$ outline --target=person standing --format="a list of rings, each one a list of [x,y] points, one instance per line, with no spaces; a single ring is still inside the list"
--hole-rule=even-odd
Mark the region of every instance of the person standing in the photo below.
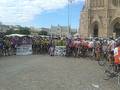
[[[114,64],[116,65],[116,69],[118,67],[120,70],[120,40],[116,42],[116,46],[114,50]]]
[[[54,41],[52,39],[51,44],[49,50],[49,52],[50,56],[54,56],[55,46]]]

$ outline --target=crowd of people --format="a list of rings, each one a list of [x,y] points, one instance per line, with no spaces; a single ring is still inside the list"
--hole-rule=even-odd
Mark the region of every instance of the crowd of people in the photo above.
[[[101,52],[102,53],[110,53],[110,51],[113,55],[113,50],[114,50],[116,45],[116,41],[112,38],[106,39],[100,38],[96,38],[87,40],[80,38],[78,38],[73,40],[71,39],[66,40],[69,42],[66,44],[66,49],[67,49],[66,51],[66,55],[69,56],[75,56],[75,57],[79,56],[83,56],[87,57],[85,56],[91,57],[93,56],[97,59],[95,60],[99,60]]]
[[[6,56],[15,55],[16,49],[16,45],[13,40],[12,38],[4,37],[5,38],[0,38],[0,56]]]
[[[69,56],[79,57],[80,56],[84,57],[88,57],[97,61],[98,61],[98,64],[102,66],[105,66],[106,64],[107,67],[105,71],[106,75],[108,75],[109,78],[119,76],[118,74],[120,73],[120,38],[114,39],[111,37],[107,39],[103,38],[97,38],[99,37],[95,38],[94,38],[90,40],[87,40],[79,38],[72,40],[73,39],[68,39],[67,50],[66,55]]]
[[[33,55],[34,54],[44,54],[48,53],[48,50],[50,46],[49,41],[49,39],[47,38],[38,37],[34,37],[32,41],[33,41],[32,44]]]
[[[23,36],[15,34],[17,36],[12,35],[14,36],[11,35],[5,36],[1,38],[0,39],[0,56],[7,56],[16,55],[17,51],[17,48],[23,45],[23,46],[26,45],[31,45],[32,47],[32,54],[35,55],[44,54],[48,54],[52,56],[54,56],[55,46],[57,42],[55,42],[61,39],[57,38],[53,38],[46,36],[27,36],[21,35]]]
[[[88,39],[78,38],[67,38],[65,39],[64,39],[66,43],[66,56],[83,57],[95,57],[96,60],[99,60],[102,52],[102,54],[107,54],[109,57],[110,60],[111,56],[115,53],[113,52],[116,46],[117,41],[118,43],[119,38],[115,40],[112,38],[107,39],[99,38]],[[22,44],[26,44],[25,41],[27,41],[27,44],[31,44],[32,46],[32,50],[33,54],[52,54],[53,57],[55,48],[56,43],[55,45],[55,40],[50,38],[44,37],[45,38],[38,36],[40,37],[35,36],[37,37],[30,37],[24,38],[27,36],[23,37],[10,37],[4,36],[6,37],[0,38],[0,55],[3,56],[15,55],[16,53],[16,51],[17,47],[21,45],[22,42]]]
[[[104,64],[109,63],[109,66],[114,68],[115,73],[119,71],[120,71],[120,38],[114,39],[111,37],[107,39],[103,38],[97,38],[99,37],[88,39],[84,39],[80,37],[74,38],[70,38],[66,37],[64,40],[66,43],[66,52],[65,56],[68,57],[90,57],[90,58],[95,60],[99,62],[100,65],[106,65]],[[32,52],[34,55],[39,54],[49,54],[50,56],[54,56],[55,48],[56,47],[55,40],[53,38],[47,37],[36,36],[32,37],[28,36],[16,37],[11,37],[5,36],[1,38],[0,39],[0,56],[7,56],[16,55],[17,49],[17,47],[21,45],[22,44],[31,44],[32,46]],[[107,74],[108,72],[110,73],[110,77],[114,75],[113,72],[111,75],[110,71],[106,70]]]
[[[118,46],[118,42],[120,42],[120,38],[114,39],[112,37],[108,39],[99,38],[95,38],[90,40],[87,40],[79,38],[72,40],[73,39],[68,39],[68,43],[66,45],[66,56],[72,56],[77,57],[81,56],[86,57],[94,57],[95,59],[95,60],[99,61],[103,55],[104,57],[106,56],[109,62],[112,62],[111,58],[114,56],[114,51],[117,46]]]
[[[79,38],[70,38],[72,39],[67,38],[65,39],[64,39],[66,43],[66,56],[83,57],[87,57],[85,56],[92,57],[94,56],[96,59],[97,60],[99,60],[101,52],[102,53],[107,54],[111,54],[107,56],[109,56],[113,55],[113,52],[115,48],[116,44],[119,39],[114,40],[113,38],[106,39],[100,38],[87,39]],[[27,44],[31,44],[32,46],[32,50],[33,54],[46,54],[51,52],[49,51],[54,51],[56,43],[55,45],[55,43],[54,39],[43,37],[45,38],[41,37],[37,37],[37,36],[35,37],[27,37]],[[25,45],[26,38],[20,37],[10,37],[4,36],[6,37],[0,38],[0,55],[6,56],[11,55],[15,55],[16,50],[17,46],[19,46],[24,43]],[[54,53],[53,54],[54,56]]]

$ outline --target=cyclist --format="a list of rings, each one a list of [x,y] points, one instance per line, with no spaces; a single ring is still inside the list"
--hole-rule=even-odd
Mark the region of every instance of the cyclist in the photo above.
[[[3,54],[3,50],[4,44],[3,39],[0,38],[0,56],[4,55]]]
[[[118,71],[120,68],[120,38],[119,38],[116,43],[116,48],[114,50],[114,63],[116,67],[115,69]]]
[[[110,64],[112,64],[114,59],[113,60],[114,56],[113,58],[114,54],[115,42],[113,38],[111,37],[110,36],[110,41],[108,45],[108,59]]]
[[[96,38],[94,42],[94,47],[95,59],[98,61],[100,57],[100,53],[101,49],[100,51],[101,47],[100,42],[98,38]]]

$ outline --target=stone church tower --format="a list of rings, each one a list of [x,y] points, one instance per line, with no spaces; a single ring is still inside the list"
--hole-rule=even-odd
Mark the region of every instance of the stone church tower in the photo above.
[[[81,13],[80,19],[80,23],[79,32],[81,36],[86,37],[110,37],[108,36],[119,37],[120,35],[120,0],[85,0],[85,4]]]

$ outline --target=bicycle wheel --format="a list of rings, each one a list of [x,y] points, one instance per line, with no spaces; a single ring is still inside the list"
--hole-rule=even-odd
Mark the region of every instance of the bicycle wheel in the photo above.
[[[115,70],[114,67],[114,65],[112,64],[106,64],[105,67],[105,76],[104,80],[108,80],[112,78],[116,77],[116,74],[114,70]]]
[[[107,64],[107,59],[103,56],[105,55],[101,55],[99,61],[98,59],[98,64],[101,66],[105,66],[106,62]]]
[[[120,87],[120,71],[117,75],[117,83]]]

